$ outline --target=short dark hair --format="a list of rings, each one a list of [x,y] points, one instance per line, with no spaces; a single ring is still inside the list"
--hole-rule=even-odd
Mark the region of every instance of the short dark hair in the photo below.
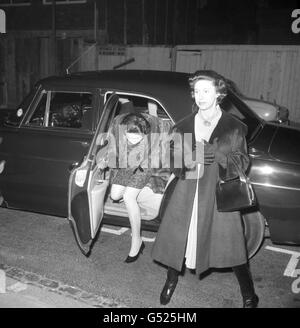
[[[197,81],[202,80],[207,80],[212,81],[214,86],[216,87],[216,91],[220,94],[217,99],[217,104],[221,103],[224,98],[226,97],[227,93],[227,88],[226,79],[221,75],[214,71],[210,70],[199,70],[189,76],[189,83],[190,85],[192,98],[194,99],[194,87]]]
[[[136,113],[129,113],[124,117],[120,123],[122,125],[127,125],[126,130],[127,132],[136,133],[149,134],[151,130],[151,126],[150,124],[142,114]]]

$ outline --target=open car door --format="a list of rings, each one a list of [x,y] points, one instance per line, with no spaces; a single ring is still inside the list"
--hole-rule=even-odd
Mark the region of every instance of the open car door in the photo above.
[[[95,237],[101,223],[103,215],[104,201],[109,181],[104,178],[105,171],[98,168],[96,164],[96,155],[98,151],[106,145],[105,140],[99,141],[99,136],[103,136],[104,140],[107,131],[115,114],[119,98],[116,94],[112,94],[108,100],[105,106],[94,136],[89,149],[88,153],[81,164],[71,172],[69,180],[68,201],[68,218],[72,228],[77,243],[83,254],[88,255],[90,251],[92,242]]]

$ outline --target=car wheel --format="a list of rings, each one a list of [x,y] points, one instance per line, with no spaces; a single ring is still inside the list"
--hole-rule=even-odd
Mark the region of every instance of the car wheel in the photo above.
[[[242,218],[244,230],[244,232],[246,240],[246,244],[248,252],[248,257],[249,259],[253,257],[258,251],[263,243],[265,230],[265,220],[261,213],[258,211],[255,212],[247,213],[242,214]]]

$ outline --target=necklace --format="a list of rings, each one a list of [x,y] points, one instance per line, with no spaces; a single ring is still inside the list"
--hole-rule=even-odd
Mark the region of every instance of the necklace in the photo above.
[[[202,111],[199,109],[198,111],[200,115],[201,120],[202,118],[203,123],[206,127],[210,127],[211,125],[212,120],[215,118],[218,113],[219,112],[214,113],[210,119],[210,120],[204,118],[202,114]]]
[[[207,120],[204,119],[203,116],[201,116],[203,121],[204,125],[208,127],[211,126],[211,122]]]

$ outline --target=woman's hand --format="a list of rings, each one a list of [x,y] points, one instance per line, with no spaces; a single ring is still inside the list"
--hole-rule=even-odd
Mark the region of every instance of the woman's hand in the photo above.
[[[216,138],[213,140],[213,144],[209,143],[205,141],[204,146],[204,164],[206,165],[210,165],[214,163],[215,162],[220,163],[224,161],[225,155],[219,151],[218,150],[218,138]]]
[[[108,143],[106,139],[105,141],[100,143],[102,143],[102,145],[99,151],[97,152],[96,157],[96,164],[98,168],[103,170],[104,169],[108,166]],[[103,139],[101,140],[103,141]]]
[[[108,167],[108,163],[106,159],[102,158],[104,159],[102,159],[98,162],[97,163],[98,170],[99,169],[103,170]]]

